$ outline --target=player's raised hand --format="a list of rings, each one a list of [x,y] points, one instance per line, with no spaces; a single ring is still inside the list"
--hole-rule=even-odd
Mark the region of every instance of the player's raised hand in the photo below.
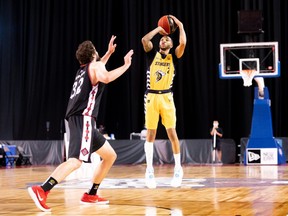
[[[134,53],[134,51],[132,49],[125,55],[124,60],[124,64],[128,66],[130,66],[132,61],[132,56]]]
[[[174,21],[177,26],[181,28],[182,26],[183,28],[183,25],[181,21],[173,15],[169,15]]]
[[[112,35],[112,36],[108,45],[108,50],[111,54],[114,53],[114,52],[116,48],[117,44],[114,44],[114,42],[116,38],[116,36]]]

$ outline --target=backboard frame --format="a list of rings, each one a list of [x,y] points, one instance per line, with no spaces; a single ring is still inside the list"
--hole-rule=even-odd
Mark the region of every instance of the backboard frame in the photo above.
[[[259,73],[254,77],[279,77],[280,75],[280,64],[278,51],[278,42],[255,42],[251,43],[236,43],[220,44],[220,55],[219,72],[219,76],[221,79],[225,79],[242,78],[241,74],[240,73],[240,59],[246,59],[246,61],[249,61],[249,56],[244,57],[240,57],[238,58],[235,54],[234,56],[237,62],[237,57],[239,62],[239,69],[231,72],[231,74],[229,70],[226,70],[227,67],[226,62],[226,52],[232,50],[242,50],[244,51],[262,49],[271,49],[273,61],[273,63],[271,71],[267,70],[263,71],[261,71],[259,67]],[[250,59],[257,59],[257,55],[256,58],[254,55],[254,57]]]

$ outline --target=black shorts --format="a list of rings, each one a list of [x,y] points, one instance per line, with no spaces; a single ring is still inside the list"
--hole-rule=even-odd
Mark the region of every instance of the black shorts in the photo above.
[[[218,151],[222,150],[221,149],[221,141],[216,141],[216,144],[215,149]],[[212,144],[213,146],[213,143]]]
[[[106,140],[103,136],[98,130],[96,126],[96,122],[94,118],[93,117],[85,116],[71,116],[68,120],[69,128],[70,132],[69,145],[68,154],[68,158],[76,158],[86,162],[91,162],[90,157],[92,153],[96,151],[103,146]]]
[[[212,138],[212,148],[217,150],[217,151],[221,151],[221,140],[217,139],[216,138],[216,142],[215,149],[214,146],[214,142]]]

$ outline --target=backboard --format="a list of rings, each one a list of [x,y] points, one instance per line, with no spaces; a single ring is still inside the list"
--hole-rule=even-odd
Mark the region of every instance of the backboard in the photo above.
[[[280,76],[280,63],[278,53],[278,42],[254,42],[252,43],[240,43],[220,44],[220,53],[219,76],[221,79],[242,78],[241,71],[255,71],[255,77],[276,77]]]

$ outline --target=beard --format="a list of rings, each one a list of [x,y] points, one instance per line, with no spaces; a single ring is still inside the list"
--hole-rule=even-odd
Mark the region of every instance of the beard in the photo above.
[[[170,47],[166,47],[168,46],[164,47],[159,47],[161,52],[162,49],[162,51],[166,51],[170,49]]]

